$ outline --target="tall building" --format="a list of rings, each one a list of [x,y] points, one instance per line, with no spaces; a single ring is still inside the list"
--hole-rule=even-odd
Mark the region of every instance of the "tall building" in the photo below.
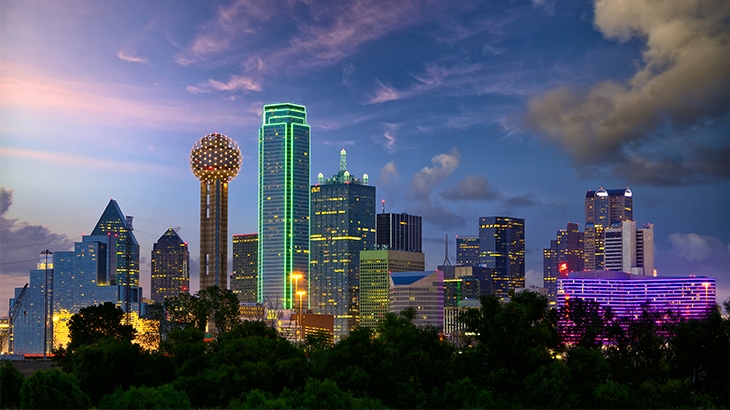
[[[250,304],[257,303],[258,299],[258,233],[245,234],[233,235],[233,271],[231,281],[231,289],[233,293],[237,295],[240,303],[245,303]]]
[[[457,253],[456,264],[463,266],[479,266],[479,237],[466,237],[456,236],[456,251]]]
[[[130,312],[140,312],[142,288],[130,284],[135,282],[134,272],[138,272],[139,260],[139,247],[132,231],[132,218],[124,216],[116,202],[112,199],[92,232],[99,234],[83,236],[81,242],[75,242],[73,251],[56,251],[49,257],[42,254],[38,268],[30,272],[29,286],[24,295],[21,287],[15,289],[15,298],[11,299],[11,306],[15,305],[16,299],[23,295],[18,302],[18,314],[14,326],[14,349],[16,353],[43,354],[43,341],[47,340],[46,345],[47,350],[57,342],[53,340],[55,321],[58,317],[68,317],[85,307],[111,301],[125,310],[128,304]],[[50,319],[45,327],[43,318]],[[44,313],[44,306],[48,306],[48,313]],[[46,335],[44,340],[43,334],[44,328]]]
[[[352,177],[347,169],[346,152],[343,148],[340,154],[340,168],[338,173],[326,180],[320,172],[317,184],[311,187],[310,248],[310,300],[311,308],[314,313],[334,316],[334,336],[336,341],[349,334],[349,330],[356,326],[359,313],[360,250],[372,249],[375,243],[375,187],[368,185],[368,177],[365,173],[362,179]]]
[[[389,213],[381,213],[377,215],[377,245],[387,247],[388,249],[412,252],[422,252],[422,217],[403,213],[399,214]]]
[[[263,124],[259,131],[258,206],[259,241],[258,288],[258,302],[265,304],[272,311],[294,308],[295,288],[300,285],[296,279],[300,274],[305,284],[308,278],[309,262],[309,215],[310,127],[307,123],[305,106],[287,103],[265,105],[263,111]]]
[[[111,199],[91,233],[94,237],[106,236],[109,247],[108,260],[111,268],[108,272],[108,276],[96,278],[99,284],[126,285],[128,281],[133,288],[139,286],[139,245],[135,237],[132,233],[132,217],[125,216],[115,200]]]
[[[360,251],[360,326],[376,328],[377,324],[389,310],[389,275],[393,272],[423,271],[425,267],[425,258],[423,253],[382,249]]]
[[[602,270],[604,266],[604,230],[614,224],[626,220],[633,220],[633,193],[629,188],[608,190],[601,188],[595,191],[587,191],[585,199],[585,211],[586,217],[584,241],[584,270]]]
[[[151,299],[156,303],[160,304],[164,302],[165,298],[170,297],[177,296],[181,293],[189,293],[189,254],[187,242],[183,241],[173,228],[169,228],[158,240],[153,246],[151,254]]]
[[[443,330],[444,310],[444,280],[442,271],[402,272],[394,272],[389,275],[389,312],[397,314],[408,308],[413,308],[415,312],[414,324],[422,327],[429,326]]]
[[[235,178],[241,168],[241,154],[237,145],[231,138],[219,133],[213,133],[205,136],[195,143],[191,151],[190,158],[190,166],[193,173],[200,181],[200,290],[216,285],[223,290],[228,288],[228,183]]]
[[[556,299],[557,285],[556,281],[559,275],[565,275],[571,272],[582,271],[584,268],[584,233],[579,231],[577,223],[568,223],[566,229],[557,231],[556,240],[551,240],[551,245],[549,249],[544,249],[543,254],[543,275],[544,285],[547,290],[547,296],[554,305]]]
[[[654,257],[653,224],[645,224],[637,230],[636,221],[622,221],[604,230],[605,246],[605,270],[618,271],[641,275],[654,276]]]
[[[518,288],[523,288],[525,281],[525,254],[524,219],[494,216],[496,217],[481,217],[479,221],[479,262],[480,266],[493,269],[493,278],[494,294],[501,299],[507,298],[510,292]]]

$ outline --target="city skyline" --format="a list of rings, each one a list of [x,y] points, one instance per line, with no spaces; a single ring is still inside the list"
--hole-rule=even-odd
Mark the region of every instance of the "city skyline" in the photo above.
[[[380,200],[386,199],[386,210],[423,216],[423,246],[428,270],[443,262],[443,236],[475,236],[479,216],[508,215],[525,220],[525,256],[527,285],[542,278],[542,251],[569,221],[584,227],[584,197],[587,190],[632,187],[634,221],[654,224],[656,268],[660,276],[700,275],[717,278],[718,301],[730,296],[730,221],[724,209],[730,194],[728,122],[729,46],[720,25],[730,13],[721,1],[706,1],[698,12],[693,1],[650,7],[642,0],[567,4],[549,1],[447,5],[402,2],[397,5],[359,0],[346,4],[250,3],[235,1],[179,7],[174,2],[142,3],[7,4],[3,8],[0,27],[3,55],[0,79],[0,179],[2,202],[0,297],[6,301],[14,287],[22,287],[41,250],[67,251],[95,224],[99,210],[113,197],[134,220],[135,235],[140,243],[140,280],[149,297],[151,246],[170,226],[190,242],[192,292],[197,291],[199,264],[199,185],[188,169],[188,149],[202,135],[220,131],[239,143],[243,158],[240,174],[229,190],[229,234],[257,232],[256,202],[258,130],[263,104],[288,101],[306,106],[312,128],[309,184],[317,183],[315,176],[343,147],[349,151],[348,164],[353,176],[367,172]],[[669,23],[691,28],[683,36],[663,38]]]

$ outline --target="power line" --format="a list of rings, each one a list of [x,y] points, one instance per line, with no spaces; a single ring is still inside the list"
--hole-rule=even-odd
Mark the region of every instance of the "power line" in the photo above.
[[[0,263],[0,266],[2,266],[16,264],[29,262],[38,261],[38,258],[34,258],[34,259],[19,261],[10,262],[6,262]]]

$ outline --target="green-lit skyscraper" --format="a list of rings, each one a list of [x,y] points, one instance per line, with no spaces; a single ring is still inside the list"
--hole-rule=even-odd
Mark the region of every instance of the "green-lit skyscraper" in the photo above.
[[[264,105],[263,114],[263,124],[259,131],[258,214],[259,232],[258,301],[273,310],[291,309],[296,298],[295,287],[306,290],[309,265],[309,209],[310,127],[307,123],[305,106],[288,103]],[[299,274],[303,280],[295,281]]]
[[[349,330],[356,326],[359,313],[359,273],[360,251],[372,248],[375,243],[376,226],[375,221],[375,187],[368,185],[368,177],[365,173],[362,179],[352,177],[347,169],[346,152],[343,148],[340,154],[340,167],[338,173],[326,180],[320,172],[317,184],[311,187],[311,234],[310,297],[312,312],[320,314],[334,315],[334,340],[338,340],[349,334]]]

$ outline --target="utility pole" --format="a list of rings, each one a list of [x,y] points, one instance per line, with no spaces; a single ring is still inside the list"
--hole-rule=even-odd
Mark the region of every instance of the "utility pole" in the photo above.
[[[50,325],[52,326],[52,286],[48,284],[53,282],[52,273],[51,274],[51,280],[49,283],[49,262],[48,264],[49,254],[52,258],[53,253],[48,249],[40,253],[44,258],[44,269],[45,273],[44,278],[44,318],[43,341],[43,358],[47,359],[48,343],[48,330]],[[49,308],[51,312],[51,320],[49,325]],[[51,327],[51,342],[53,340],[53,335]],[[49,292],[50,294],[50,303],[49,300]],[[54,345],[51,343],[51,347]]]

